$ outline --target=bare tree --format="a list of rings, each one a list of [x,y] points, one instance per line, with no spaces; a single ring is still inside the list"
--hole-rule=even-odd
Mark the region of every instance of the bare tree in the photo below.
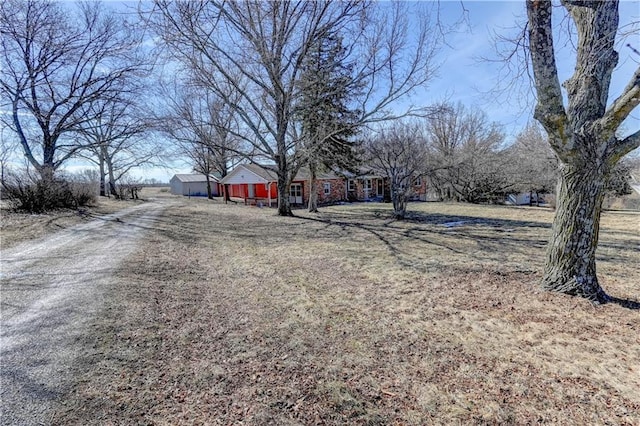
[[[238,133],[253,147],[246,157],[259,157],[273,162],[278,178],[278,214],[292,215],[288,194],[290,183],[305,159],[302,134],[293,126],[295,102],[301,95],[299,81],[304,61],[316,41],[329,32],[335,32],[342,37],[349,56],[357,63],[349,87],[363,93],[354,104],[354,109],[360,111],[359,124],[392,118],[391,104],[432,79],[435,69],[433,60],[441,33],[428,30],[432,20],[425,14],[415,27],[409,25],[407,5],[401,2],[387,3],[312,1],[265,2],[259,1],[174,1],[157,0],[150,18],[165,41],[203,84],[222,95],[221,87],[232,85],[240,95],[238,101],[227,101],[246,131]],[[409,112],[417,112],[416,108],[408,108]]]
[[[131,99],[113,98],[103,103],[93,103],[87,108],[83,108],[81,113],[89,117],[94,117],[90,120],[84,120],[78,132],[79,137],[83,139],[85,148],[80,155],[99,165],[100,181],[100,196],[106,196],[106,184],[108,176],[109,188],[108,192],[115,197],[119,197],[117,186],[119,180],[135,167],[152,164],[160,157],[162,149],[153,142],[148,133],[151,128],[151,124],[138,109]]]
[[[125,89],[125,81],[142,70],[142,61],[134,55],[139,42],[113,14],[107,14],[99,3],[88,2],[69,8],[60,3],[43,0],[7,0],[0,3],[0,43],[1,47],[0,88],[2,95],[2,106],[11,110],[11,120],[8,124],[17,135],[25,156],[43,178],[51,178],[56,169],[84,147],[73,133],[91,118],[77,113],[82,109],[99,100],[113,97]]]
[[[621,197],[632,194],[633,190],[630,184],[632,179],[631,171],[632,163],[630,160],[625,157],[620,160],[614,167],[611,172],[611,176],[609,177],[605,191],[606,196],[613,197]]]
[[[407,203],[413,192],[413,185],[415,180],[423,175],[427,164],[428,152],[427,142],[421,130],[421,126],[414,122],[404,121],[396,121],[389,126],[381,130],[366,141],[364,145],[366,162],[372,167],[373,171],[379,173],[389,179],[395,219],[405,219]]]
[[[631,155],[627,158],[627,162],[629,167],[630,175],[630,182],[635,185],[640,185],[640,151],[634,151],[635,155]]]
[[[453,199],[470,202],[493,200],[502,196],[513,184],[505,173],[507,158],[500,150],[504,137],[498,125],[489,121],[485,113],[476,109],[469,110],[460,104],[454,105],[445,104],[439,106],[436,113],[425,120],[425,131],[428,137],[432,153],[428,170],[430,179],[443,199]]]
[[[192,81],[178,82],[174,80],[171,84],[162,85],[161,90],[163,100],[156,114],[157,128],[173,140],[178,154],[186,156],[191,161],[194,171],[204,174],[207,180],[208,198],[213,198],[211,187],[210,174],[216,174],[221,177],[226,176],[230,168],[237,164],[239,157],[237,153],[241,150],[235,116],[227,103],[205,87],[194,85]],[[225,98],[233,100],[236,96],[232,87],[228,87]]]
[[[596,252],[602,206],[606,186],[615,165],[622,157],[640,145],[640,130],[620,139],[616,133],[622,123],[640,102],[640,66],[635,72],[622,94],[607,106],[612,72],[617,64],[619,55],[613,47],[619,23],[618,1],[593,1],[565,0],[561,2],[578,33],[575,72],[563,85],[568,99],[565,106],[554,54],[554,33],[552,25],[553,6],[551,1],[527,1],[529,47],[537,98],[535,117],[547,131],[550,144],[561,162],[557,196],[557,207],[551,239],[547,249],[543,288],[584,297],[596,303],[605,303],[611,299],[600,286],[596,272]]]
[[[12,139],[13,135],[9,132],[5,132],[5,128],[3,126],[0,132],[0,186],[5,182],[5,175],[7,170],[7,166],[16,149],[16,145]]]
[[[530,192],[530,204],[535,199],[539,204],[540,195],[546,193],[553,193],[558,175],[558,159],[550,147],[543,129],[537,123],[533,122],[526,125],[525,129],[517,135],[515,143],[508,150],[508,156],[511,163],[508,174],[514,183],[516,191]]]

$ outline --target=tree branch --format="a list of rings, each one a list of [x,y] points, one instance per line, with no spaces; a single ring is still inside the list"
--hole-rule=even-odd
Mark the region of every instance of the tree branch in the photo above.
[[[621,140],[616,140],[610,144],[609,149],[608,159],[611,164],[615,164],[623,157],[627,154],[640,146],[640,130],[632,134]]]
[[[527,10],[529,25],[530,50],[537,96],[537,103],[534,116],[545,128],[549,134],[553,136],[550,141],[554,149],[558,154],[565,153],[573,147],[565,145],[570,142],[567,129],[568,122],[566,113],[563,103],[561,88],[559,81],[553,46],[552,11],[552,2],[547,0],[527,1]]]
[[[601,121],[603,130],[608,131],[613,135],[621,123],[626,119],[633,109],[637,107],[640,103],[640,67],[638,67],[628,84],[623,91],[622,95],[616,99],[613,103],[607,110]]]

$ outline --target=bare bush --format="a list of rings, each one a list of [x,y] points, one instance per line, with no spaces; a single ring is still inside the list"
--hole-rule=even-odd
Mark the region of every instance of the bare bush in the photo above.
[[[95,201],[95,192],[90,184],[81,181],[68,178],[58,177],[51,179],[44,179],[39,176],[35,177],[27,173],[13,173],[5,179],[2,185],[3,196],[10,200],[16,210],[34,213],[39,213],[62,208],[77,208],[90,205]]]
[[[135,200],[139,199],[139,193],[142,189],[144,185],[134,178],[127,176],[122,177],[116,187],[115,194],[116,198],[123,200],[127,199],[131,199]]]
[[[387,128],[382,129],[370,139],[365,142],[365,148],[368,161],[375,171],[389,178],[393,208],[393,214],[396,219],[405,219],[407,203],[412,194],[415,180],[420,177],[425,168],[428,153],[426,140],[421,133],[418,124],[407,121],[397,121]]]

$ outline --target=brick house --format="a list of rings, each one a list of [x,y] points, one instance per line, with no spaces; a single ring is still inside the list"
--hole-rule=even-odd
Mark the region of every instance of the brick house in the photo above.
[[[389,202],[391,199],[390,179],[379,174],[369,174],[360,176],[351,176],[346,179],[347,193],[347,199],[350,201],[382,201]],[[419,176],[414,179],[411,193],[409,199],[413,201],[427,201],[427,183],[425,178]]]
[[[347,176],[339,175],[333,172],[326,172],[317,174],[318,205],[325,205],[344,201],[383,201],[387,202],[391,200],[389,178],[377,174],[355,175],[344,174]],[[255,164],[240,164],[220,181],[221,187],[228,193],[231,200],[251,205],[263,205],[270,206],[277,205],[278,196],[277,185],[277,176],[275,172],[265,167]],[[309,173],[307,169],[301,169],[293,180],[289,189],[290,203],[295,206],[308,205],[310,188]],[[427,182],[422,176],[414,179],[410,200],[427,201]]]
[[[346,182],[344,178],[336,175],[337,174],[331,172],[329,173],[322,173],[317,175],[317,197],[319,205],[325,204],[332,204],[338,202],[345,201],[347,196],[346,191]],[[310,182],[307,171],[303,171],[296,176],[296,178],[304,178],[304,185],[302,189],[303,195],[303,204],[306,205],[308,204],[310,189]]]
[[[269,206],[276,205],[278,200],[277,177],[276,172],[257,164],[241,164],[236,167],[219,182],[228,193],[231,200],[253,205],[265,205]],[[318,185],[318,204],[328,204],[346,200],[345,179],[332,172],[327,173],[318,173],[317,177]],[[302,169],[294,178],[289,188],[290,204],[299,206],[308,204],[310,187],[308,170]]]

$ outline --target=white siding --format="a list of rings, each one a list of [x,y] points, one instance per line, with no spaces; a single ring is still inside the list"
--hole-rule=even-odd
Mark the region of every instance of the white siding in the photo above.
[[[262,183],[262,184],[269,183],[265,179],[259,176],[248,169],[239,165],[223,179],[224,184],[233,184]]]
[[[196,182],[182,182],[178,177],[174,176],[170,181],[171,191],[172,194],[189,196],[207,196],[207,185],[206,181]],[[216,181],[213,179],[211,179],[211,187],[213,196],[218,196],[218,187]]]

